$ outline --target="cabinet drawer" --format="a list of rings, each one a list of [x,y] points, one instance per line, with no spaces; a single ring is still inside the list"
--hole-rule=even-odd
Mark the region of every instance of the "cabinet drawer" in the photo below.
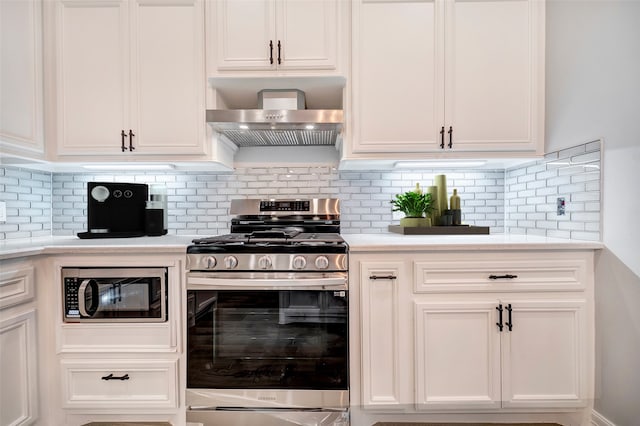
[[[96,360],[74,360],[61,361],[64,408],[73,408],[97,409],[106,408],[177,408],[177,361],[153,360]]]
[[[522,254],[499,253],[485,254],[480,255],[454,256],[449,255],[445,257],[434,256],[414,261],[414,293],[451,292],[538,291],[581,291],[585,289],[587,259],[583,257],[562,255],[541,257]]]
[[[34,268],[32,264],[27,262],[21,262],[19,263],[10,263],[3,265],[0,275],[0,309],[32,300],[34,297]]]

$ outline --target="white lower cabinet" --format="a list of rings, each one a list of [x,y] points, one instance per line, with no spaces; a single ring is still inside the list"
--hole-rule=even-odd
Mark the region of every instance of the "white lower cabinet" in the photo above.
[[[19,259],[10,261],[0,261],[0,425],[9,425],[13,426],[33,424],[38,419],[38,374],[37,311],[35,300],[35,273],[36,263],[28,260]]]
[[[402,262],[377,263],[361,262],[360,267],[363,283],[361,290],[362,363],[362,398],[365,405],[378,406],[398,406],[406,402],[407,395],[401,394],[404,389],[401,376],[401,360],[405,353],[400,330],[401,324],[400,311],[402,307],[399,298],[401,293],[397,281],[402,269]]]
[[[528,408],[579,407],[586,403],[585,363],[586,359],[585,318],[586,301],[581,299],[510,300],[507,294],[503,300],[470,299],[452,303],[415,300],[416,388],[417,409],[504,408]]]
[[[0,312],[0,376],[2,380],[0,387],[0,425],[24,425],[31,424],[37,417],[38,400],[37,395],[37,374],[36,315],[36,309],[29,309],[23,312],[10,315]]]
[[[47,419],[43,425],[81,426],[94,422],[101,424],[114,424],[130,422],[154,422],[184,426],[185,417],[181,399],[182,350],[180,326],[182,315],[181,301],[183,264],[184,254],[139,253],[117,254],[102,253],[49,256],[46,262],[48,281],[41,289],[48,303],[43,305],[47,321],[40,333],[44,335],[42,339],[47,354],[41,365],[43,371],[47,371],[44,382],[45,396],[43,417]],[[82,269],[117,268],[138,269],[143,267],[166,270],[166,286],[167,321],[160,322],[97,321],[93,322],[63,322],[63,310],[62,275],[65,268]]]
[[[453,408],[463,406],[478,408],[500,408],[501,395],[500,380],[500,334],[496,331],[495,308],[498,304],[493,301],[462,301],[455,303],[415,302],[416,395],[415,400],[419,409],[442,408]]]
[[[359,326],[352,328],[356,371],[354,383],[355,401],[365,409],[376,409],[389,413],[400,410],[405,413],[514,413],[577,412],[588,407],[592,400],[594,367],[593,324],[593,252],[536,252],[402,253],[355,253],[350,253],[353,312],[360,320]]]

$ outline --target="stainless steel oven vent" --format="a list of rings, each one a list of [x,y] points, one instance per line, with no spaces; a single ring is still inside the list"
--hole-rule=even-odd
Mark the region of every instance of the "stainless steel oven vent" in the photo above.
[[[338,135],[342,132],[343,122],[343,110],[207,110],[207,121],[215,131],[223,135],[236,145],[242,147],[265,146],[304,146],[335,145]]]

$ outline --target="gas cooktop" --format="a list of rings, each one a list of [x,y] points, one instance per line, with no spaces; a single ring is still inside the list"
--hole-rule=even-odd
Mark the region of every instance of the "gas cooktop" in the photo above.
[[[257,243],[276,245],[294,245],[300,243],[314,243],[318,245],[337,242],[342,243],[344,241],[340,235],[335,233],[314,233],[304,232],[297,230],[269,230],[265,231],[256,231],[249,233],[234,233],[197,239],[192,240],[194,245],[212,245],[235,244],[242,243],[246,244]]]
[[[234,233],[197,239],[193,240],[193,244],[187,247],[187,253],[246,253],[250,252],[259,253],[347,253],[347,244],[339,234],[329,233],[285,233],[277,231],[257,231],[249,234],[241,233]]]
[[[237,215],[232,219],[231,233],[227,234],[195,239],[192,245],[187,247],[187,261],[190,270],[225,271],[249,270],[312,271],[345,270],[348,245],[340,235],[339,201],[335,199],[312,199],[308,200],[232,200],[230,212]]]

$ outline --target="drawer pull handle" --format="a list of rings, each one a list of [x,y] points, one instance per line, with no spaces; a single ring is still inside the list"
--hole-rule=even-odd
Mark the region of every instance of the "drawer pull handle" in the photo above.
[[[380,276],[376,275],[371,275],[369,278],[369,279],[374,280],[395,280],[398,278],[394,275],[384,275]]]
[[[500,279],[514,279],[518,277],[517,275],[513,275],[508,274],[504,275],[491,275],[490,274],[489,279],[495,280]]]
[[[123,376],[115,376],[112,374],[110,374],[101,378],[103,380],[119,380],[123,381],[125,380],[129,380],[130,378],[128,374],[126,374]]]
[[[497,309],[499,313],[499,322],[495,323],[498,327],[500,332],[504,331],[503,330],[503,309],[502,304],[499,304],[499,306],[495,308]]]

